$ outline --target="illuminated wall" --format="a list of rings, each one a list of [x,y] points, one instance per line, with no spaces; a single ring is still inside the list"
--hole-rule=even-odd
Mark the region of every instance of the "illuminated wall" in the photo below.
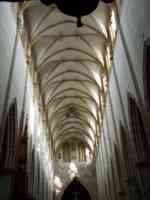
[[[73,141],[74,140],[69,140],[63,144],[60,148],[57,154],[57,160],[63,161],[66,162],[71,162],[72,160],[81,161],[85,161],[90,159],[90,153],[88,149],[83,143],[77,140]]]
[[[101,131],[101,137],[99,141],[99,146],[97,149],[97,157],[96,162],[98,189],[98,198],[103,200],[108,199],[140,199],[144,192],[149,196],[149,192],[141,182],[137,174],[139,173],[136,165],[137,159],[136,161],[137,156],[135,152],[135,143],[133,135],[134,130],[139,127],[144,123],[144,128],[140,133],[144,135],[144,130],[145,128],[149,134],[149,112],[146,106],[145,86],[144,85],[145,80],[144,57],[144,49],[145,43],[150,36],[149,14],[150,6],[149,1],[145,0],[141,1],[137,0],[136,4],[134,0],[120,0],[121,6],[119,9],[118,30],[117,37],[114,48],[114,53],[112,67],[110,72],[110,76],[106,108],[103,124]],[[136,113],[136,119],[138,118],[136,112],[130,109],[129,98],[133,99],[140,112],[143,122],[139,122],[132,127],[131,114]],[[141,168],[141,174],[143,170],[147,171],[148,170]],[[143,178],[143,182],[146,182],[146,178]],[[139,137],[137,130],[135,134]]]
[[[43,199],[45,200],[52,199],[53,191],[53,168],[52,155],[53,155],[50,141],[48,137],[48,129],[47,125],[45,121],[45,117],[41,108],[41,100],[39,97],[39,91],[38,86],[34,77],[34,72],[33,68],[30,64],[28,55],[25,48],[25,45],[23,45],[20,36],[20,25],[17,21],[15,3],[12,9],[11,3],[4,3],[0,2],[0,25],[1,29],[0,34],[0,58],[1,62],[0,67],[0,89],[1,93],[0,108],[0,120],[1,124],[0,128],[1,132],[0,142],[3,143],[3,136],[7,113],[11,104],[15,99],[17,110],[16,116],[17,116],[16,122],[17,121],[15,133],[15,139],[22,134],[22,129],[23,131],[26,124],[27,126],[28,149],[27,158],[27,167],[26,172],[28,176],[28,187],[26,192],[37,199]],[[7,199],[10,194],[11,196],[11,191],[9,179],[10,174],[6,180],[5,175],[1,174],[0,179],[1,189],[4,188],[7,190],[0,191],[0,199]],[[15,149],[10,150],[15,152],[17,148],[14,143]]]

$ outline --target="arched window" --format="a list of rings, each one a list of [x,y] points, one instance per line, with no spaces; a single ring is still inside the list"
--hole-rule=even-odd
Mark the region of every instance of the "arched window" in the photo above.
[[[135,166],[137,170],[137,174],[140,185],[141,191],[143,194],[144,195],[149,195],[150,179],[150,166],[149,162],[150,156],[150,149],[148,140],[144,125],[143,120],[141,115],[140,110],[134,98],[130,95],[128,96],[129,112],[129,116],[131,128],[131,137],[135,151],[135,159],[134,168]]]
[[[16,160],[16,145],[17,127],[17,106],[16,99],[11,105],[8,111],[5,123],[4,134],[3,140],[1,148],[2,149],[1,154],[0,160],[1,168],[10,169],[15,168]]]
[[[72,160],[81,161],[86,161],[86,148],[85,143],[84,145],[81,141],[77,140],[73,140],[71,139],[69,140],[63,144],[61,148],[59,150],[57,154],[57,160],[63,160],[65,162],[71,162]]]
[[[124,128],[122,124],[120,122],[120,127],[121,141],[122,151],[124,162],[124,163],[126,170],[126,176],[125,182],[129,187],[130,188],[129,190],[131,197],[132,195],[134,199],[139,198],[138,196],[140,192],[138,179],[137,178],[137,171],[135,169],[135,156],[133,152],[133,146],[131,141],[129,135],[128,131]]]
[[[129,115],[131,124],[131,128],[132,138],[133,140],[136,153],[136,157],[137,161],[145,161],[150,159],[150,149],[148,141],[148,138],[145,129],[142,117],[138,106],[137,105],[135,100],[129,94],[128,98],[129,108]]]

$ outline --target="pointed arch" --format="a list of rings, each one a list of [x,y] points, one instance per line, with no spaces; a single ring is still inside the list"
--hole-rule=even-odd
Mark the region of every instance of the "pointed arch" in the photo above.
[[[16,146],[16,141],[18,125],[17,112],[17,101],[18,100],[14,99],[9,108],[8,111],[6,118],[4,131],[4,135],[1,148],[0,163],[0,167],[4,169],[13,169],[15,168],[16,154],[15,156]]]
[[[128,99],[129,117],[131,130],[131,134],[133,141],[134,146],[136,154],[136,160],[139,161],[145,161],[150,159],[150,148],[147,135],[143,121],[142,115],[138,105],[137,105],[136,101],[132,95],[130,94],[128,94]]]
[[[139,197],[137,196],[140,195],[141,195],[141,184],[139,180],[139,174],[137,170],[135,170],[135,154],[133,148],[133,141],[132,141],[128,131],[120,122],[121,141],[121,143],[123,154],[125,164],[127,175],[126,180],[125,178],[128,187],[132,189],[130,190],[129,191],[131,196]],[[134,191],[136,190],[137,192]]]
[[[131,138],[133,142],[134,152],[131,153],[136,155],[134,155],[135,159],[134,168],[136,167],[137,171],[136,172],[138,180],[140,186],[141,192],[144,195],[149,195],[149,187],[150,183],[149,179],[150,175],[150,161],[149,163],[150,155],[150,148],[147,135],[143,121],[142,115],[140,111],[140,109],[135,100],[134,97],[129,94],[128,95],[128,99],[129,115],[131,130]]]
[[[65,190],[62,196],[61,200],[66,200],[78,198],[76,199],[80,200],[84,199],[88,200],[92,200],[91,199],[90,195],[88,191],[81,183],[77,177],[76,176],[73,180]]]

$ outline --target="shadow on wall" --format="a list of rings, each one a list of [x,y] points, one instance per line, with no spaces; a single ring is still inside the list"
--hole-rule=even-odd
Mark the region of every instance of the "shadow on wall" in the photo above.
[[[13,191],[14,188],[12,187],[14,179],[15,171],[15,148],[17,132],[17,105],[16,98],[10,106],[7,114],[5,123],[4,128],[4,134],[1,134],[2,140],[1,138],[2,144],[1,144],[0,163],[0,199],[4,199],[2,200],[8,199]]]

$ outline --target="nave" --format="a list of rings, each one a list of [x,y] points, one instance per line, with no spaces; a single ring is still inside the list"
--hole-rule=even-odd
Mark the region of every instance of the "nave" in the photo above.
[[[150,2],[146,0],[129,0],[99,1],[95,10],[85,16],[71,16],[63,12],[58,5],[58,1],[49,1],[50,5],[45,5],[44,0],[27,0],[18,2],[3,0],[0,4],[0,107],[0,200],[84,200],[150,200],[150,83],[149,79],[150,71],[149,59],[150,55],[150,31],[149,18]]]

